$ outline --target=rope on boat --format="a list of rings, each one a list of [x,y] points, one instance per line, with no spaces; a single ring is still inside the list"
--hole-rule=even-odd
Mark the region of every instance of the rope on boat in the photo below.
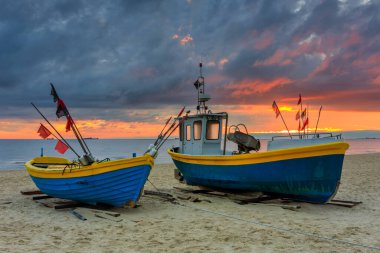
[[[148,179],[150,178],[147,179],[150,184],[159,192],[161,193],[161,191]]]
[[[305,232],[307,231],[296,230],[280,227],[274,225],[263,223],[257,221],[247,220],[241,218],[218,212],[206,209],[190,206],[183,204],[178,204],[181,206],[191,208],[195,210],[201,211],[214,214],[228,218],[244,222],[258,225],[274,229],[279,231],[296,234],[312,237],[327,241],[333,241],[338,243],[350,245],[352,246],[364,248],[372,250],[376,250],[380,251],[380,247],[372,246],[340,239],[336,239],[331,237],[323,236],[315,233]]]

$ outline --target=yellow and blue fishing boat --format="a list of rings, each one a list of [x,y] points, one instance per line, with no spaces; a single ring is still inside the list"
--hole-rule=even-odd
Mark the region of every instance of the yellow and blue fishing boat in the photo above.
[[[37,157],[26,163],[25,166],[36,186],[44,193],[50,196],[77,201],[93,205],[100,204],[106,204],[118,207],[131,206],[135,206],[141,195],[145,183],[148,177],[155,160],[149,153],[142,156],[112,161],[108,160],[100,162],[93,162],[92,164],[84,166],[80,163],[57,157]]]
[[[252,151],[260,151],[260,141],[249,135],[247,131],[243,131],[244,125],[231,126],[228,128],[228,113],[212,113],[205,104],[210,98],[204,91],[204,78],[201,74],[194,84],[198,91],[198,100],[197,113],[193,115],[187,115],[179,119],[179,146],[172,148],[168,152],[176,166],[180,177],[186,184],[213,188],[252,191],[257,191],[303,201],[318,203],[324,203],[331,199],[337,192],[341,177],[344,156],[349,145],[342,140],[340,135],[334,136],[330,134],[326,135],[316,134],[308,137],[287,139],[275,138],[268,143],[267,151],[250,153]],[[237,144],[238,151],[230,152],[226,150],[226,143],[227,139]],[[221,137],[224,124],[224,138]]]
[[[38,132],[42,138],[46,138],[51,135],[59,140],[55,149],[62,154],[69,148],[79,159],[72,161],[58,157],[44,157],[41,152],[41,157],[37,157],[27,162],[25,166],[32,179],[41,192],[53,197],[72,200],[94,205],[99,204],[106,204],[118,207],[131,206],[135,206],[140,197],[153,165],[158,150],[157,145],[165,142],[161,140],[150,146],[143,156],[114,160],[106,159],[99,161],[93,157],[90,150],[76,125],[65,104],[58,95],[52,83],[51,86],[51,94],[57,104],[57,117],[61,117],[65,116],[67,119],[66,131],[72,130],[85,154],[80,156],[47,119],[33,103],[34,107],[56,133],[59,137],[52,133],[48,128],[41,124]]]

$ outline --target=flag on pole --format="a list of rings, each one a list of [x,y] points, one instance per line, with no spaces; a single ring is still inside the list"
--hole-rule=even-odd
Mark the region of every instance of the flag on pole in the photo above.
[[[64,100],[58,99],[57,104],[56,116],[59,118],[64,117],[62,116],[68,115],[68,112],[64,102],[62,101]]]
[[[299,109],[296,115],[296,118],[295,118],[297,122],[300,118],[300,111]]]
[[[52,134],[51,133],[43,124],[40,124],[40,126],[37,132],[38,134],[39,132],[40,137],[44,139],[45,139]]]
[[[60,118],[69,114],[65,104],[59,97],[52,83],[50,83],[51,87],[51,94],[53,97],[54,103],[55,101],[57,106],[56,115],[59,119]]]
[[[301,130],[304,130],[305,128],[309,123],[308,117],[304,122]]]
[[[273,101],[272,108],[276,114],[276,117],[277,119],[280,114],[280,111],[275,101]]]
[[[305,108],[302,113],[301,116],[302,119],[304,119],[306,115],[307,111],[306,113],[307,109],[306,111],[307,108]]]
[[[69,114],[67,118],[66,128],[66,132],[69,132],[70,131],[73,124],[73,120]]]
[[[299,94],[299,97],[297,105],[300,105],[302,101],[301,94]]]
[[[55,150],[61,154],[64,154],[67,150],[69,147],[64,143],[60,140],[59,139],[55,147]]]
[[[53,97],[54,102],[57,102],[59,99],[58,95],[52,83],[50,83],[51,87],[51,94]]]

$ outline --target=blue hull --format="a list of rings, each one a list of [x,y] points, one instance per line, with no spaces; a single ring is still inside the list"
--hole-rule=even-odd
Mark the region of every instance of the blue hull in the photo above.
[[[178,161],[173,159],[176,166],[182,174],[187,184],[216,188],[255,191],[274,194],[298,200],[317,203],[324,203],[334,196],[340,183],[344,154],[337,154],[333,155],[328,155],[293,159],[245,165],[213,165],[195,164]]]
[[[40,178],[31,176],[37,187],[44,193],[54,197],[73,200],[94,205],[101,203],[119,207],[123,207],[131,201],[135,204],[138,199],[151,170],[151,166],[147,165],[141,165],[94,175],[74,178]]]

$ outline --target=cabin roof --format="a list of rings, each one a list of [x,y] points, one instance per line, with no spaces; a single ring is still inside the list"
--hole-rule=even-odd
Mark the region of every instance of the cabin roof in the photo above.
[[[185,116],[188,118],[198,118],[211,117],[209,116],[214,117],[212,116],[216,117],[220,117],[223,118],[223,119],[227,117],[227,113],[226,112],[223,112],[219,113],[212,113],[200,114],[196,114]],[[179,119],[181,119],[184,117],[179,117]]]

